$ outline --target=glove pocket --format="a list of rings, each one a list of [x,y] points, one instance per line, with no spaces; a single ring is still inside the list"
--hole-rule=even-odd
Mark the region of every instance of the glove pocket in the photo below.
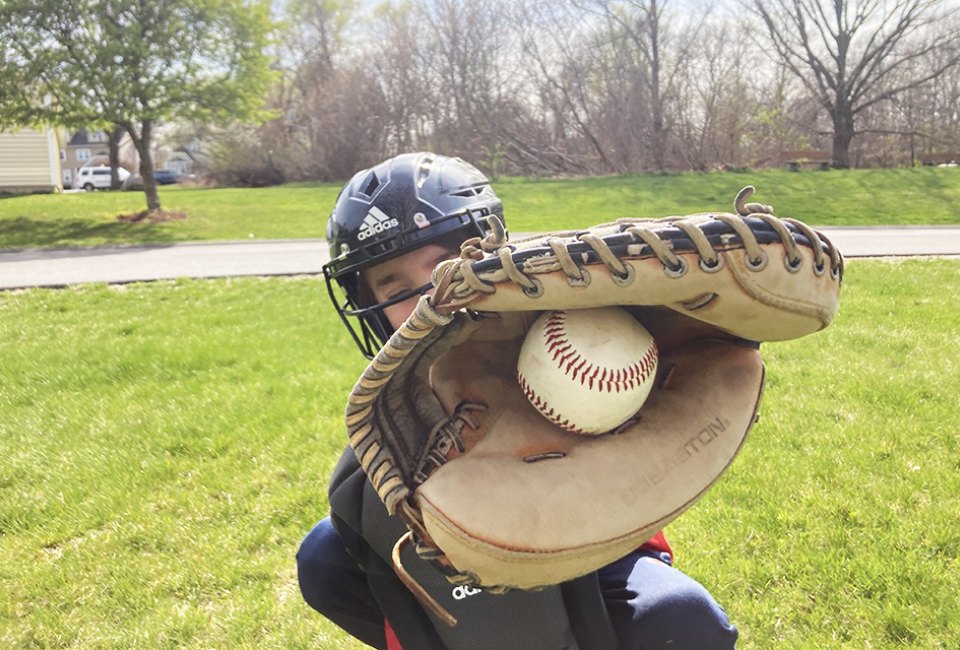
[[[563,582],[598,569],[634,549],[696,502],[732,463],[755,419],[763,387],[763,366],[757,350],[730,340],[696,340],[661,353],[662,374],[635,422],[616,433],[590,438],[566,432],[548,422],[528,404],[515,399],[497,409],[496,420],[472,449],[442,466],[412,495],[430,538],[458,571],[474,578],[480,585],[529,589]]]

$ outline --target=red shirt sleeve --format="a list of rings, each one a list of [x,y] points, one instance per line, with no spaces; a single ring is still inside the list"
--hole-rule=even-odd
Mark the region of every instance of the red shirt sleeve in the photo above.
[[[672,563],[674,556],[672,549],[665,537],[662,531],[659,531],[649,540],[639,547],[643,550],[647,550],[667,553],[670,557]]]
[[[403,650],[388,620],[384,618],[384,622],[386,641],[386,646],[387,650]]]

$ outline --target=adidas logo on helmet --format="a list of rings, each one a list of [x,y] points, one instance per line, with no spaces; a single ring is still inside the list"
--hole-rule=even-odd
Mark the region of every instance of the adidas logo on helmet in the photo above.
[[[365,217],[358,234],[358,240],[362,241],[376,234],[382,233],[390,229],[399,227],[399,223],[397,219],[391,217],[375,206],[370,209]]]

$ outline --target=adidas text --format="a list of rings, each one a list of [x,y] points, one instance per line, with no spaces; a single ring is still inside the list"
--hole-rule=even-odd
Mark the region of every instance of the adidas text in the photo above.
[[[386,231],[390,229],[399,227],[398,219],[390,218],[386,213],[374,206],[366,216],[360,228],[358,235],[358,239],[362,241],[372,236]]]

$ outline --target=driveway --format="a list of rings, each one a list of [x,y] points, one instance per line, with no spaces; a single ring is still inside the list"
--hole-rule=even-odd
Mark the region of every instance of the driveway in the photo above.
[[[326,242],[320,239],[243,241],[144,246],[132,246],[0,252],[0,289],[35,287],[58,287],[87,282],[119,283],[188,277],[204,278],[253,275],[259,276],[319,274],[328,257]],[[960,225],[954,226],[854,227],[834,227],[817,229],[835,243],[846,258],[917,256],[960,256]]]

